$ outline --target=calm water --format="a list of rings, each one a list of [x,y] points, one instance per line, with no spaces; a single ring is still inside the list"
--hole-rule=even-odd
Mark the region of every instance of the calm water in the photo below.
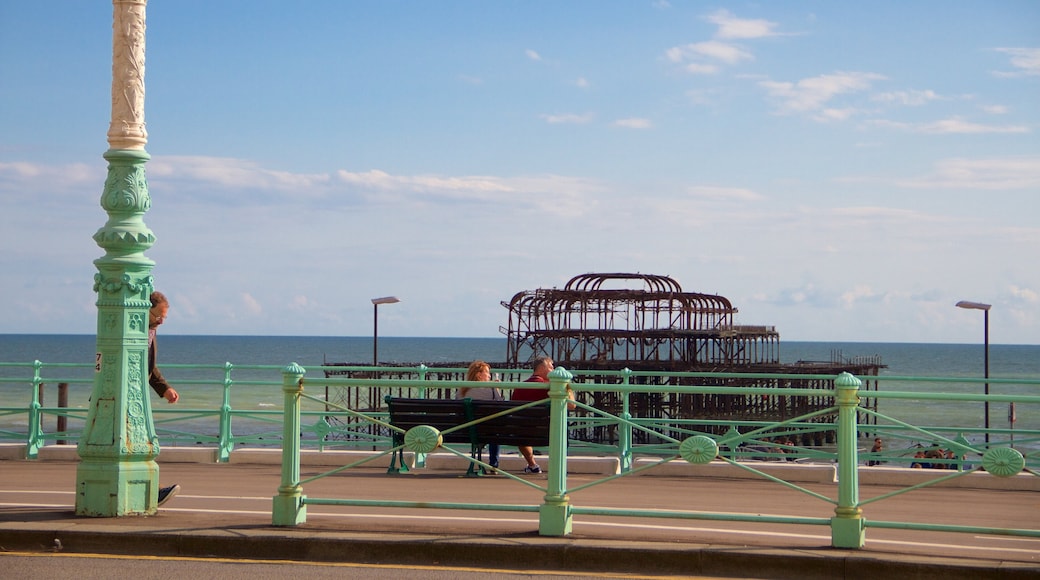
[[[295,361],[305,367],[316,367],[326,362],[371,363],[372,337],[160,336],[159,360],[168,379],[181,391],[182,403],[198,408],[219,408],[224,370],[194,371],[169,367],[177,364],[248,365],[270,365],[281,367]],[[781,362],[830,361],[837,357],[879,356],[886,366],[881,376],[983,377],[984,363],[983,345],[873,343],[782,342]],[[505,338],[423,338],[379,337],[379,356],[381,363],[423,363],[429,366],[479,359],[497,363],[505,359],[506,343]],[[95,349],[94,335],[0,335],[0,362],[93,363]],[[939,406],[911,400],[882,400],[880,411],[917,425],[982,425],[981,403],[950,403]],[[1040,345],[990,345],[990,377],[1040,379]],[[16,368],[0,368],[0,377],[25,379],[17,383],[0,383],[0,406],[27,406],[29,393],[27,385],[33,373],[29,365]],[[70,406],[86,406],[93,369],[51,369],[44,372],[48,384],[70,378],[74,380],[70,395]],[[242,409],[280,407],[282,394],[276,385],[234,390],[233,407]],[[922,391],[981,392],[981,385],[965,383],[943,384],[884,382],[881,390]],[[1040,429],[1040,409],[1018,405],[1016,428]],[[278,370],[235,369],[233,379],[280,382]],[[991,394],[1040,394],[1036,385],[992,385]],[[990,424],[995,428],[1007,427],[1007,403],[992,403]],[[321,374],[311,369],[309,377]],[[53,399],[43,404],[54,405]]]

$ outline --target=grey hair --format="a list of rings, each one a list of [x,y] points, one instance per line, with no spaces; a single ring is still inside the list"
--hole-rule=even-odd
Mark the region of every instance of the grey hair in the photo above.
[[[546,356],[541,356],[535,358],[530,361],[532,371],[533,370],[537,370],[541,365],[546,364],[551,364],[553,361],[552,357]]]

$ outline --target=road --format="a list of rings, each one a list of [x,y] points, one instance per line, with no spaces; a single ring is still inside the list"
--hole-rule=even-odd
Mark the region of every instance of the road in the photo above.
[[[0,565],[6,580],[38,580],[42,578],[60,578],[69,576],[69,570],[75,570],[76,580],[109,580],[113,578],[133,578],[137,580],[161,580],[191,578],[219,578],[223,580],[255,580],[259,578],[284,578],[304,576],[310,580],[337,580],[347,577],[362,577],[368,580],[473,580],[488,578],[499,580],[563,580],[598,579],[657,580],[676,576],[598,573],[594,574],[557,571],[518,570],[506,571],[489,568],[387,565],[373,565],[333,562],[318,563],[291,561],[272,562],[263,560],[92,555],[0,553]]]

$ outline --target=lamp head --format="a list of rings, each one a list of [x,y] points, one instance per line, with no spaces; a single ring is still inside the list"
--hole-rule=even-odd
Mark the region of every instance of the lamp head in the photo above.
[[[960,308],[969,309],[975,309],[987,311],[991,309],[991,305],[977,302],[965,301],[958,301],[955,306]]]

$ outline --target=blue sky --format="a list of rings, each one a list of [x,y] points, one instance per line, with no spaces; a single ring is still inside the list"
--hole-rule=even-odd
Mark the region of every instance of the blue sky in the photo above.
[[[973,343],[982,340],[982,313],[953,307],[959,299],[991,303],[990,336],[993,343],[1040,344],[1040,3],[1028,1],[801,2],[602,2],[152,0],[147,10],[146,118],[152,207],[144,219],[158,239],[150,251],[157,286],[172,299],[167,334],[370,335],[373,297],[397,295],[402,302],[380,308],[380,335],[497,337],[508,316],[501,304],[519,291],[562,285],[574,275],[591,272],[637,272],[672,276],[688,291],[726,295],[740,310],[740,324],[775,325],[785,340]],[[104,253],[90,238],[108,219],[98,203],[105,179],[111,79],[111,3],[103,1],[0,2],[0,333],[93,333],[96,322],[93,261]]]

